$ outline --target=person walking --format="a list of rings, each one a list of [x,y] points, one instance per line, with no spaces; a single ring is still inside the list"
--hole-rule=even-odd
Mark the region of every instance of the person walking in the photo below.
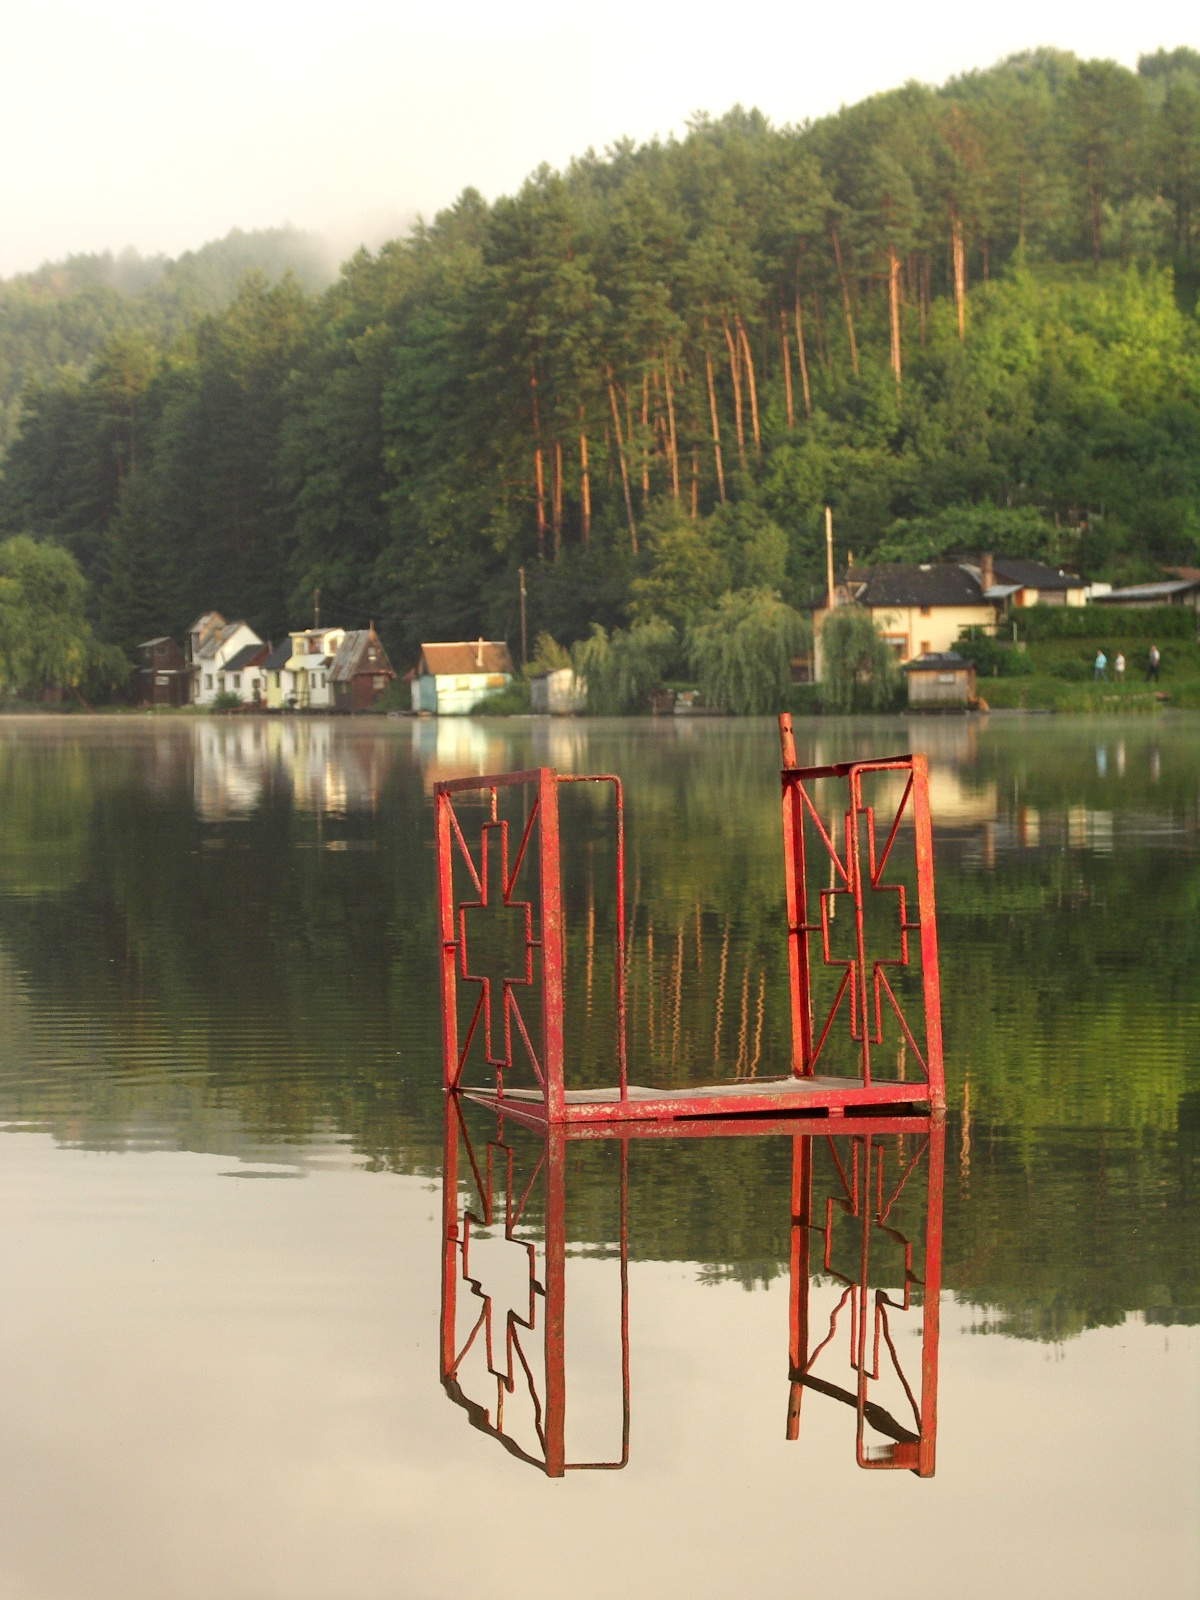
[[[1156,645],[1152,644],[1149,649],[1147,660],[1146,675],[1146,681],[1159,681],[1160,653]]]
[[[1114,662],[1114,678],[1117,683],[1123,683],[1125,674],[1126,661],[1123,653],[1118,652]]]
[[[1096,682],[1103,680],[1107,681],[1107,659],[1102,649],[1098,649],[1094,664],[1094,670],[1093,681]]]

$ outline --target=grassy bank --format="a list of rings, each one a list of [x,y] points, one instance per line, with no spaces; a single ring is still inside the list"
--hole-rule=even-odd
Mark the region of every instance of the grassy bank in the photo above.
[[[1163,706],[1200,708],[1200,644],[1189,638],[1163,638],[1157,641],[1161,656],[1158,680],[1148,682],[1145,675],[1149,643],[1145,636],[1114,626],[1110,634],[1098,639],[1054,638],[1028,641],[1022,650],[1007,649],[991,674],[980,671],[977,681],[978,692],[991,708],[1069,711],[1073,712],[1152,711]],[[1094,682],[1094,664],[1098,648],[1108,659],[1107,678]],[[1114,662],[1120,653],[1126,658],[1125,681],[1115,680]]]

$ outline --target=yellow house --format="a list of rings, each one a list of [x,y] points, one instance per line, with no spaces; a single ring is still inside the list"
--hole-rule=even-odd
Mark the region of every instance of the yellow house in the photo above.
[[[852,568],[834,590],[838,606],[851,604],[867,611],[887,640],[899,665],[919,656],[951,652],[965,629],[972,627],[990,627],[996,622],[996,605],[985,598],[978,577],[960,564],[882,564],[874,567]],[[823,653],[820,635],[829,610],[827,605],[813,609],[815,680],[823,682]]]
[[[294,674],[288,669],[287,664],[292,654],[293,644],[290,636],[273,649],[263,664],[263,674],[265,679],[267,708],[273,710],[287,709],[294,701]]]

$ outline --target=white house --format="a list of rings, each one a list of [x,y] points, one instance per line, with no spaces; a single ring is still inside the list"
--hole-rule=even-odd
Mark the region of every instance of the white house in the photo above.
[[[345,636],[346,629],[337,627],[307,629],[290,632],[292,651],[285,668],[292,676],[295,704],[298,709],[328,709],[333,707],[334,698],[330,675],[332,661]]]
[[[191,703],[201,706],[210,705],[220,691],[219,673],[228,661],[248,646],[260,647],[264,641],[243,621],[229,623],[216,611],[202,614],[188,629],[188,657],[192,675]]]
[[[235,696],[244,703],[265,707],[267,700],[265,663],[269,654],[269,645],[261,644],[248,644],[226,660],[216,673],[219,692],[227,696]]]
[[[412,709],[416,712],[435,713],[439,715],[467,715],[488,695],[502,689],[512,681],[515,670],[506,642],[480,639],[475,641],[422,644],[419,659],[411,679]]]

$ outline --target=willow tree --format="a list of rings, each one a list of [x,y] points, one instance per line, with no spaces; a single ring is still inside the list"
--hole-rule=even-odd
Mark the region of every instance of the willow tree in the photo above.
[[[116,681],[123,675],[121,653],[97,643],[85,613],[87,583],[69,551],[18,534],[0,544],[0,689],[33,697],[50,688],[76,690],[99,671],[107,679]]]
[[[726,592],[709,615],[689,631],[686,644],[688,657],[707,704],[742,715],[764,714],[779,709],[791,684],[791,662],[812,640],[809,623],[771,590],[761,588]]]
[[[848,712],[858,709],[884,709],[892,702],[896,687],[896,667],[890,647],[868,612],[846,605],[827,616],[821,631],[823,666],[821,688],[822,705],[829,711]]]
[[[645,710],[650,695],[669,673],[677,658],[678,642],[674,629],[666,622],[656,618],[634,624],[629,630],[614,630],[610,636],[600,624],[593,624],[590,636],[575,646],[572,652],[572,663],[576,673],[587,684],[587,709],[592,714],[620,715]]]

